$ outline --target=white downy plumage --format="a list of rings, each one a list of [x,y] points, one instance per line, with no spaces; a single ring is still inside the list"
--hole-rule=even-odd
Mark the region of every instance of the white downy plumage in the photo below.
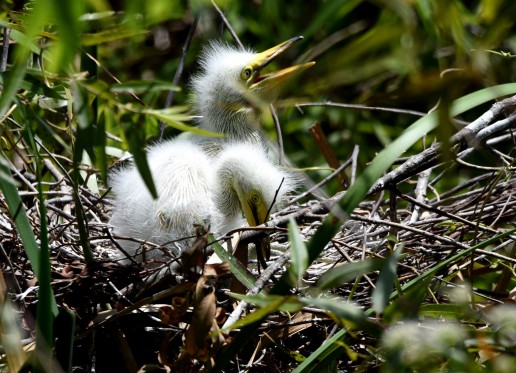
[[[210,225],[216,235],[224,234],[231,230],[244,224],[243,215],[249,224],[254,226],[267,221],[269,209],[274,203],[282,200],[286,194],[295,188],[296,180],[293,175],[281,169],[268,159],[262,146],[258,144],[227,144],[214,161],[207,156],[198,145],[182,138],[161,143],[150,148],[148,154],[148,160],[159,197],[154,201],[134,165],[121,169],[112,175],[111,183],[114,194],[114,210],[110,223],[114,228],[113,233],[117,236],[135,238],[166,246],[174,255],[179,256],[182,250],[192,244],[194,238],[182,240],[195,234],[194,224]],[[130,240],[118,239],[119,244],[131,255],[136,255],[140,244]],[[158,250],[153,250],[146,258],[160,258],[164,255]]]

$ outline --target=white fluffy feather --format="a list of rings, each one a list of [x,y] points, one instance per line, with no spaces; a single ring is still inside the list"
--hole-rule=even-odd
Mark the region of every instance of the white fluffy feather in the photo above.
[[[215,160],[208,158],[199,145],[187,140],[175,139],[151,147],[148,152],[148,161],[159,197],[153,200],[134,165],[124,168],[113,174],[110,181],[114,195],[114,210],[110,223],[114,228],[114,235],[136,238],[162,245],[194,234],[194,224],[210,224],[213,232],[219,235],[244,224],[240,202],[235,192],[238,188],[246,194],[255,189],[261,193],[266,204],[270,206],[273,202],[275,194],[283,180],[276,202],[280,202],[286,194],[294,189],[296,182],[293,176],[275,165],[268,159],[262,145],[236,144],[227,144]],[[192,244],[193,238],[166,245],[174,255],[179,256],[182,250]],[[133,256],[140,246],[137,242],[119,239],[119,244]],[[160,257],[161,253],[155,249],[153,258]]]
[[[200,60],[200,72],[194,76],[190,84],[195,96],[193,104],[198,114],[202,117],[199,122],[200,127],[208,130],[225,134],[228,141],[242,141],[250,143],[258,143],[262,140],[258,127],[258,119],[255,105],[250,103],[250,99],[255,102],[261,100],[243,84],[240,75],[245,66],[249,64],[257,54],[250,50],[240,50],[230,45],[218,42],[213,42],[203,50]],[[196,141],[202,144],[207,152],[211,155],[219,151],[224,140],[201,137],[196,137]]]

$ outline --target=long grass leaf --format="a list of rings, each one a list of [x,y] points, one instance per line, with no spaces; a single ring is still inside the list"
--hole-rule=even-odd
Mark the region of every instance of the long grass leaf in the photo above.
[[[385,259],[373,258],[367,258],[360,261],[348,263],[335,267],[322,274],[315,287],[320,290],[326,290],[343,285],[365,274],[379,270],[384,266]]]
[[[288,233],[290,245],[291,261],[291,265],[289,269],[290,275],[291,273],[290,280],[292,285],[295,286],[302,278],[309,264],[308,259],[308,255],[306,246],[302,239],[299,229],[294,219],[292,217],[289,222]]]
[[[213,235],[209,235],[209,239],[213,247],[214,251],[221,260],[229,263],[231,272],[247,289],[251,289],[254,285],[256,281],[255,277],[251,275],[247,269],[231,254],[224,248],[214,239]]]
[[[376,286],[372,293],[371,297],[373,308],[378,314],[382,313],[388,303],[390,294],[392,289],[397,270],[397,265],[404,246],[402,242],[401,244],[396,245],[392,254],[387,258],[376,283]]]

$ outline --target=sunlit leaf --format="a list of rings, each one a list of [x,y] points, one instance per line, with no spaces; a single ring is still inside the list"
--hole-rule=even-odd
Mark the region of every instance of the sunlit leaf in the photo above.
[[[366,319],[365,318],[364,311],[355,304],[343,299],[339,298],[312,298],[304,297],[299,300],[308,305],[317,307],[323,311],[332,312],[337,318],[354,323],[355,324],[359,324]]]
[[[132,38],[144,35],[148,33],[148,30],[134,29],[129,29],[122,27],[114,28],[109,30],[101,31],[97,33],[90,33],[82,35],[81,44],[84,46],[89,46],[98,45],[119,40],[128,38]]]
[[[404,243],[402,243],[395,246],[393,252],[386,260],[382,268],[371,297],[373,308],[376,313],[381,313],[388,303],[391,291],[392,291],[394,280],[396,274],[398,262],[404,247]]]
[[[339,265],[322,274],[317,283],[317,288],[323,290],[341,286],[363,275],[371,272],[380,270],[384,266],[385,260],[377,258],[367,258],[363,260]]]
[[[214,251],[221,260],[229,263],[231,271],[233,274],[246,288],[250,289],[255,285],[256,280],[242,264],[231,254],[217,242],[214,239],[213,235],[209,235],[209,240],[213,247]]]
[[[227,294],[237,299],[248,303],[253,304],[259,307],[266,307],[272,304],[279,305],[278,311],[287,312],[295,312],[302,308],[304,303],[301,299],[295,296],[262,295],[255,295],[251,296],[234,293],[229,293]]]
[[[303,241],[297,225],[294,219],[292,217],[289,222],[289,226],[288,231],[289,235],[291,258],[291,271],[290,269],[292,285],[298,283],[302,278],[308,266],[308,255],[306,247]]]
[[[179,91],[180,88],[168,82],[153,80],[148,81],[133,81],[117,84],[115,84],[110,87],[110,91],[116,93],[128,93],[137,94],[149,92],[164,91]]]

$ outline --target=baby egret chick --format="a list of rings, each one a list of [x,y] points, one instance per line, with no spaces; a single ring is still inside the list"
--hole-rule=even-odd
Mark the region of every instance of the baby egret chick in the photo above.
[[[285,198],[286,194],[294,190],[298,182],[293,174],[289,173],[275,165],[268,159],[265,149],[259,144],[230,143],[225,145],[223,149],[216,158],[217,178],[215,185],[215,204],[222,215],[221,224],[218,228],[222,234],[243,225],[242,213],[250,227],[261,225],[269,219],[269,215],[275,206]],[[265,240],[256,243],[257,259],[264,268],[267,266],[265,260],[270,258],[270,248],[267,242]]]
[[[120,170],[112,176],[112,187],[115,195],[114,210],[110,223],[114,228],[114,235],[141,239],[165,246],[175,255],[179,257],[183,250],[191,245],[194,239],[180,240],[185,237],[193,236],[195,232],[194,224],[211,225],[212,231],[217,235],[223,234],[245,223],[244,218],[251,227],[264,223],[269,217],[269,213],[274,204],[282,200],[286,194],[295,188],[296,182],[292,175],[273,164],[267,157],[261,145],[237,144],[229,144],[223,148],[215,160],[209,158],[202,150],[201,146],[184,139],[176,139],[161,143],[151,148],[148,153],[148,161],[156,188],[159,196],[157,200],[153,200],[135,167],[131,166]],[[118,239],[118,243],[131,255],[138,254],[139,243],[130,240]],[[146,258],[156,259],[163,257],[162,253],[156,250]]]
[[[179,256],[185,247],[192,243],[193,239],[174,242],[169,242],[193,235],[194,229],[193,224],[212,224],[212,220],[219,221],[212,196],[213,182],[215,175],[214,168],[210,165],[210,161],[199,146],[185,140],[173,140],[158,144],[150,148],[147,159],[159,198],[154,201],[134,164],[113,173],[110,181],[114,195],[114,211],[109,223],[114,227],[113,233],[118,236],[140,239],[158,244],[170,243],[167,246],[173,255]],[[140,247],[139,243],[134,241],[119,239],[118,242],[129,254],[134,255]],[[154,250],[146,256],[150,259],[163,258],[161,252]]]
[[[220,149],[224,141],[241,141],[258,143],[262,140],[258,129],[259,119],[259,108],[272,103],[276,98],[286,78],[313,65],[313,62],[293,66],[277,71],[265,74],[262,70],[277,57],[302,38],[298,36],[260,53],[249,50],[241,50],[227,44],[216,42],[209,45],[203,52],[201,56],[201,72],[192,79],[191,87],[195,95],[194,104],[200,117],[200,127],[207,130],[224,134],[226,138],[216,139],[204,137],[196,140],[203,144],[205,151],[211,155],[216,154]]]

